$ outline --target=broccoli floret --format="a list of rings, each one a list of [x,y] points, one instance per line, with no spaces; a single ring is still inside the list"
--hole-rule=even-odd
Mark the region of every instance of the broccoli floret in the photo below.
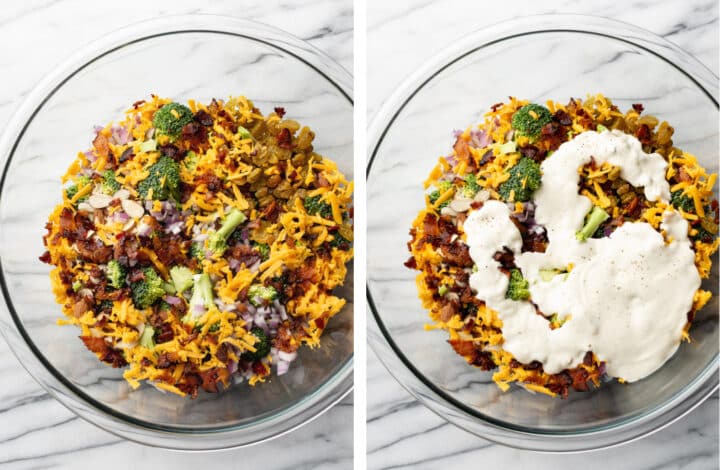
[[[120,189],[121,187],[120,183],[116,179],[116,173],[112,170],[108,170],[103,173],[103,181],[101,185],[101,190],[104,194],[108,195],[112,195]]]
[[[159,133],[169,136],[174,139],[180,135],[184,126],[193,120],[193,112],[187,107],[178,103],[173,102],[163,106],[156,111],[153,117],[153,125]]]
[[[216,321],[218,322],[213,323],[208,330],[209,333],[215,333],[218,331],[219,331],[221,325],[220,321]]]
[[[316,195],[318,196],[306,197],[304,200],[304,207],[308,214],[313,215],[319,215],[324,218],[332,218],[332,209],[331,205],[321,201],[321,195]]]
[[[119,289],[123,287],[125,283],[126,271],[124,267],[116,260],[113,259],[108,262],[106,269],[106,276],[108,280],[108,284],[115,289]]]
[[[170,198],[178,200],[180,196],[180,188],[181,182],[179,165],[171,158],[163,155],[158,161],[149,168],[149,176],[138,184],[138,191],[145,200],[151,197],[155,200],[166,200]]]
[[[228,239],[239,225],[246,220],[245,214],[237,209],[233,208],[227,215],[219,230],[218,230],[210,235],[208,241],[208,247],[214,254],[219,256],[222,255],[227,248],[227,243]]]
[[[438,183],[438,189],[435,190],[428,195],[431,204],[434,205],[439,198],[443,194],[453,187],[453,183],[449,181],[442,181]],[[442,209],[450,203],[450,199],[440,204],[439,209]]]
[[[269,258],[270,252],[270,248],[268,244],[264,243],[257,243],[259,244],[255,244],[255,249],[261,256],[263,261],[267,260]]]
[[[100,303],[99,307],[99,311],[103,312],[111,312],[113,308],[113,301],[109,300],[104,300]]]
[[[77,280],[72,283],[72,289],[74,292],[78,292],[83,286],[83,284],[81,281]]]
[[[270,286],[265,286],[258,284],[250,286],[248,293],[248,297],[250,301],[253,305],[258,306],[262,305],[262,301],[264,300],[269,302],[278,299],[278,292],[274,287]]]
[[[543,106],[536,104],[529,104],[524,106],[514,113],[511,124],[513,129],[520,134],[530,138],[535,139],[539,137],[541,133],[542,127],[551,122],[552,118],[551,112]]]
[[[155,347],[155,343],[154,338],[155,330],[150,324],[146,324],[142,334],[139,340],[139,344],[144,347],[148,349],[152,349]]]
[[[75,196],[80,189],[91,183],[91,179],[86,176],[79,176],[74,184],[66,188],[65,191],[67,199],[70,200]],[[88,194],[78,199],[77,203],[86,201],[88,198]]]
[[[351,245],[351,241],[343,237],[340,233],[336,232],[334,233],[333,234],[333,240],[330,241],[329,245],[332,247],[336,248],[340,248],[344,245],[347,246]]]
[[[540,187],[542,175],[540,165],[533,160],[527,157],[522,157],[509,171],[509,179],[501,184],[498,191],[503,200],[511,202],[520,201],[525,202],[530,200],[534,191]]]
[[[157,150],[157,141],[153,139],[149,139],[149,140],[142,142],[139,146],[139,151],[146,153],[152,152]]]
[[[465,184],[462,190],[463,196],[466,198],[472,198],[480,191],[481,187],[477,182],[477,178],[475,174],[469,174],[465,176]]]
[[[194,172],[198,162],[198,155],[192,151],[188,151],[184,159],[183,160],[183,164],[189,172]]]
[[[193,272],[188,268],[184,266],[175,266],[171,268],[170,273],[171,279],[172,279],[175,292],[180,294],[186,290],[193,286]]]
[[[602,223],[609,218],[609,214],[606,211],[599,207],[595,206],[587,216],[585,224],[581,230],[576,233],[576,239],[582,242],[591,237]]]
[[[144,279],[131,283],[131,297],[136,307],[140,309],[144,309],[150,306],[165,294],[163,287],[163,280],[152,267],[144,268]]]
[[[191,245],[190,250],[190,256],[200,261],[205,259],[206,255],[203,242],[196,242]]]
[[[526,300],[530,298],[529,285],[528,281],[524,279],[519,269],[511,269],[509,282],[505,297],[516,301],[521,300]]]
[[[189,311],[182,319],[183,322],[188,323],[194,322],[197,318],[201,316],[201,312],[214,306],[214,299],[213,288],[211,280],[207,273],[202,273],[202,274],[194,276],[193,292],[189,304]]]
[[[686,212],[694,211],[695,207],[693,198],[687,195],[683,194],[683,190],[681,189],[675,191],[671,193],[671,203],[675,208],[680,209]]]
[[[262,328],[254,327],[250,331],[257,340],[253,346],[257,350],[253,352],[248,351],[242,354],[241,359],[248,361],[255,361],[260,360],[267,356],[270,352],[271,347],[271,343],[269,339]]]
[[[237,134],[240,138],[245,139],[252,138],[252,136],[251,132],[247,129],[241,126],[238,126],[238,129]]]

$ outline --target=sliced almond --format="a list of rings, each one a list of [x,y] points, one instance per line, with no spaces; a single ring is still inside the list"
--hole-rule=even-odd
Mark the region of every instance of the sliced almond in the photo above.
[[[130,194],[129,190],[124,189],[120,189],[113,195],[113,199],[117,199],[124,200],[129,198]]]
[[[138,203],[132,200],[128,199],[123,199],[121,203],[123,209],[130,217],[135,218],[139,218],[143,216],[145,212],[143,207]]]
[[[86,202],[82,202],[78,204],[78,211],[93,212],[94,208],[89,204]]]
[[[443,215],[452,216],[454,217],[458,215],[458,212],[453,209],[448,205],[448,206],[443,207],[441,210],[441,214]]]
[[[112,196],[104,194],[92,194],[88,199],[89,205],[96,209],[102,209],[108,206],[112,200]]]
[[[455,198],[449,205],[453,210],[459,213],[465,212],[469,210],[471,206],[472,200],[465,198]]]
[[[130,219],[123,227],[123,231],[128,231],[134,227],[135,221],[134,219]]]
[[[490,192],[486,190],[481,190],[475,195],[474,200],[479,202],[483,202],[487,201],[490,197]]]

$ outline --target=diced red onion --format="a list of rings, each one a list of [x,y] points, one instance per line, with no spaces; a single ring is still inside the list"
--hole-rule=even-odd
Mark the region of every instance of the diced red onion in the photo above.
[[[290,363],[282,361],[278,361],[277,364],[277,375],[279,376],[283,375],[288,372]]]
[[[250,272],[255,273],[259,271],[259,268],[261,264],[261,260],[259,260],[254,263],[248,268]]]
[[[123,224],[129,221],[130,220],[129,215],[122,211],[119,211],[114,213],[113,217],[116,222],[123,223]]]
[[[291,362],[295,360],[297,356],[297,352],[294,352],[290,353],[280,350],[278,350],[277,356],[280,361]]]
[[[99,125],[94,125],[93,128],[93,132],[94,132],[96,136],[104,129],[104,127]]]
[[[167,227],[166,230],[171,233],[175,235],[179,234],[182,230],[183,224],[184,226],[184,221],[180,221],[172,224]]]
[[[228,258],[227,260],[229,266],[231,270],[236,271],[240,268],[241,263],[238,259],[234,258]]]
[[[142,237],[147,237],[151,235],[153,231],[152,227],[144,222],[143,222],[138,225],[137,230],[137,234]]]
[[[164,301],[173,306],[177,306],[181,305],[182,301],[179,297],[167,295],[165,296],[164,297]]]

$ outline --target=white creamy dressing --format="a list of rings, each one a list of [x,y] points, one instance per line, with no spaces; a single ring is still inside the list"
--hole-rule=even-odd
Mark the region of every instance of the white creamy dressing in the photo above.
[[[660,154],[645,154],[638,139],[619,131],[590,132],[580,134],[564,144],[542,163],[542,184],[534,196],[536,221],[547,229],[549,243],[545,253],[521,253],[522,237],[510,218],[510,209],[501,201],[487,201],[480,210],[471,212],[464,225],[471,256],[479,270],[470,277],[470,284],[488,307],[496,311],[503,323],[504,348],[520,362],[540,361],[548,374],[580,365],[587,351],[593,351],[606,365],[607,374],[631,382],[651,374],[673,355],[680,343],[683,328],[701,280],[694,263],[694,255],[687,237],[688,224],[676,211],[664,212],[662,227],[671,243],[647,223],[625,223],[613,232],[610,237],[579,242],[575,237],[592,205],[588,198],[578,194],[579,168],[594,158],[598,165],[606,161],[621,168],[621,177],[634,186],[643,187],[646,199],[668,201],[670,197],[669,185],[665,179],[666,163]],[[514,251],[516,265],[530,284],[531,299],[544,314],[570,318],[561,327],[551,330],[547,319],[537,314],[530,301],[513,301],[505,297],[509,279],[492,256],[504,247]],[[540,276],[540,269],[565,270],[570,262],[575,266],[569,273],[544,281]]]

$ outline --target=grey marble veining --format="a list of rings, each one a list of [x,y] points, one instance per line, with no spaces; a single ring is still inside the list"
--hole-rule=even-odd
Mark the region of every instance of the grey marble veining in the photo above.
[[[352,467],[352,395],[313,422],[279,439],[244,449],[192,455],[141,446],[118,438],[83,421],[51,398],[26,372],[12,354],[4,341],[0,341],[0,369],[5,385],[0,392],[0,468],[17,469],[53,468],[153,468],[195,468],[213,465],[235,468],[239,463],[250,468],[286,469],[305,468],[343,469]],[[15,108],[38,80],[58,63],[86,43],[111,30],[146,19],[173,14],[203,13],[231,15],[263,22],[286,30],[325,51],[347,69],[352,70],[353,10],[352,1],[312,0],[304,2],[294,1],[284,3],[253,1],[242,2],[218,1],[205,8],[201,3],[182,0],[103,2],[102,6],[89,0],[34,0],[4,5],[0,17],[0,65],[3,77],[0,89],[0,125],[6,123]],[[309,105],[321,110],[325,105],[325,98],[317,93]],[[347,146],[348,132],[340,142],[328,141],[328,148]],[[345,124],[328,115],[327,129]],[[270,97],[260,97],[255,100],[263,109],[267,108]],[[271,54],[256,59],[268,61],[271,67],[274,59]],[[198,50],[191,48],[185,52],[190,60]],[[303,107],[297,104],[297,118],[302,120]],[[40,189],[51,186],[52,182],[38,181]],[[172,93],[195,93],[199,90],[172,90]],[[116,100],[111,91],[101,99]],[[21,42],[23,47],[4,47]],[[8,259],[7,268],[13,269],[13,261]],[[339,132],[326,132],[337,137]]]
[[[586,455],[539,455],[496,445],[473,436],[445,422],[413,399],[387,372],[373,352],[368,351],[368,469],[410,468],[547,468],[718,469],[718,398],[716,394],[683,419],[649,437],[627,445]],[[591,14],[633,23],[667,38],[691,53],[717,75],[718,69],[718,5],[713,0],[636,2],[557,1],[535,2],[530,0],[495,3],[458,0],[443,1],[393,2],[368,0],[368,115],[371,119],[402,81],[452,40],[477,29],[523,15],[550,13]],[[439,122],[459,122],[460,129],[481,116],[454,116],[453,102],[439,103],[430,92],[404,112],[408,118],[396,126],[404,136],[416,135],[417,139],[387,139],[385,152],[404,155],[381,161],[373,169],[373,178],[380,178],[377,188],[393,187],[400,198],[422,190],[411,181],[423,181],[433,159],[410,158],[414,153],[440,155],[448,151],[447,139],[439,140],[435,135],[452,129],[417,129],[409,116],[432,112]],[[398,308],[387,323],[392,323],[397,339],[403,339],[403,350],[418,357],[437,354],[436,364],[447,364],[443,359],[449,355],[411,342],[411,332],[422,326],[424,319],[412,319],[402,313],[409,299],[402,288],[414,275],[403,270],[392,251],[404,244],[406,230],[396,231],[399,217],[411,220],[414,215],[389,210],[374,212],[368,228],[383,238],[383,254],[368,260],[376,290],[392,293],[386,297],[389,306]],[[575,57],[572,64],[589,74],[601,64],[609,70],[622,70],[629,57],[595,47],[584,57]],[[678,110],[658,110],[658,114],[676,112],[667,120],[683,122],[677,129],[676,142],[691,143],[702,138],[692,121],[700,117]],[[479,66],[472,71],[489,75],[499,87],[521,97],[525,94],[514,90],[523,85],[523,80],[500,74],[490,64],[485,71]],[[647,103],[655,102],[653,95],[683,93],[669,79],[658,83],[658,89],[627,91]],[[483,96],[481,91],[462,88],[473,84],[458,80],[454,87],[458,96]],[[565,99],[568,93],[549,88],[543,95]],[[368,187],[369,211],[373,208],[374,188]],[[715,155],[716,145],[702,150],[702,154]],[[562,57],[548,57],[562,65]],[[404,148],[391,148],[401,141]],[[450,95],[437,93],[438,100]],[[404,175],[401,182],[397,177],[400,171]],[[444,147],[437,146],[436,142],[446,142]],[[650,72],[637,69],[634,73]]]

